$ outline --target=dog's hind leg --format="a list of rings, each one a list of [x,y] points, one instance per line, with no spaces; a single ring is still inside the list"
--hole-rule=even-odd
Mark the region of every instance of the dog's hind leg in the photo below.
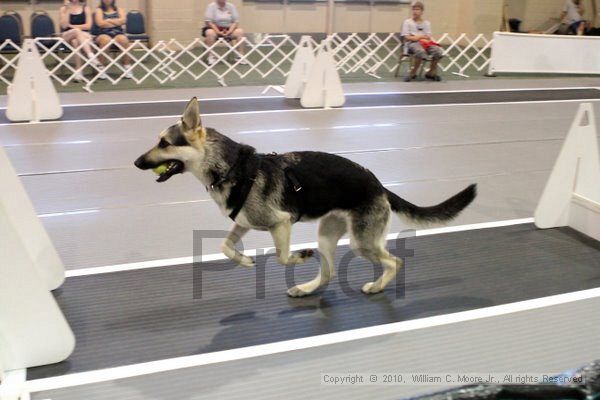
[[[374,282],[368,282],[361,289],[364,294],[371,294],[378,293],[384,290],[386,286],[396,275],[398,271],[402,266],[403,264],[402,260],[394,256],[387,251],[383,245],[378,249],[376,251],[376,258],[383,267],[383,274]]]
[[[291,229],[292,225],[290,221],[286,220],[285,222],[282,222],[269,229],[274,242],[279,263],[283,265],[293,265],[302,263],[312,256],[315,252],[311,249],[306,249],[298,251],[299,252],[290,253],[290,247]]]
[[[241,226],[236,223],[234,223],[232,230],[228,233],[222,245],[221,244],[221,249],[226,256],[240,265],[247,267],[254,267],[255,263],[252,258],[241,253],[234,247],[241,239],[249,230],[249,229]]]
[[[288,290],[288,295],[292,297],[301,297],[312,293],[316,290],[328,284],[330,280],[335,277],[335,253],[339,239],[347,232],[347,223],[345,218],[332,214],[322,218],[319,227],[319,237],[318,242],[321,264],[319,272],[313,280],[293,287]]]
[[[385,247],[385,240],[388,229],[390,212],[389,205],[385,204],[375,204],[371,209],[361,212],[353,212],[351,219],[351,246],[356,253],[369,260],[374,263],[380,263],[383,268],[383,273],[376,281],[366,283],[362,288],[362,292],[368,294],[378,293],[384,290],[385,286],[394,278],[403,264],[402,260],[394,256],[387,251]]]

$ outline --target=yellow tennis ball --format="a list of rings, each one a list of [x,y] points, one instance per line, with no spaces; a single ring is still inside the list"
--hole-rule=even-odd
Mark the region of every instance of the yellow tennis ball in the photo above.
[[[167,171],[168,167],[169,166],[165,163],[164,163],[153,169],[153,172],[158,175],[162,175],[163,174]]]

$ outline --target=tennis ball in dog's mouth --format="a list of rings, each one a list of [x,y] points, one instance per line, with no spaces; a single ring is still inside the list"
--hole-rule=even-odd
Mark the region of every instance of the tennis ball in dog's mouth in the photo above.
[[[153,169],[153,172],[157,175],[161,175],[165,173],[167,171],[168,167],[167,163],[164,163]]]

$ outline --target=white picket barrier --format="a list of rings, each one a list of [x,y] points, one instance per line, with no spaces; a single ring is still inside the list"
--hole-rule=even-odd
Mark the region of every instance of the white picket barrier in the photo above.
[[[569,133],[563,145],[535,212],[534,218],[536,226],[540,228],[548,228],[569,226],[595,239],[600,241],[600,150],[598,146],[597,133],[592,103],[584,103],[580,106]]]
[[[174,39],[159,41],[151,46],[135,40],[127,49],[113,40],[100,49],[94,41],[88,42],[96,58],[100,55],[107,60],[104,66],[99,66],[82,55],[84,43],[75,48],[61,38],[38,38],[34,40],[43,61],[48,66],[50,78],[61,85],[72,84],[76,76],[82,76],[82,86],[90,92],[100,80],[100,71],[108,71],[108,81],[115,86],[127,80],[127,70],[121,62],[126,54],[132,59],[130,70],[133,74],[132,80],[136,85],[152,80],[160,85],[186,78],[196,80],[206,77],[212,77],[223,86],[231,79],[286,77],[291,69],[293,59],[302,41],[285,34],[262,34],[253,41],[245,39],[235,44],[221,39],[209,47],[201,37],[185,43]],[[344,74],[363,73],[375,77],[394,72],[402,49],[399,35],[395,33],[335,33],[329,36],[330,50],[339,73]],[[463,33],[455,38],[448,33],[434,39],[445,48],[445,56],[438,65],[442,71],[454,72],[465,76],[468,69],[482,71],[489,63],[489,51],[492,41],[481,34],[472,39]],[[21,54],[11,55],[3,54],[3,49],[20,47],[10,41],[0,42],[0,84],[10,84]],[[75,57],[82,57],[85,61],[80,69],[74,67]],[[217,62],[209,66],[206,60],[211,53],[217,56]],[[309,37],[314,51],[318,48],[315,38]],[[241,45],[245,47],[245,55],[241,51]]]
[[[65,279],[64,267],[56,251],[38,217],[22,185],[1,145],[0,148],[0,237],[0,375],[10,371],[59,362],[67,358],[74,349],[75,339],[67,322],[50,291],[59,287]],[[4,379],[0,389],[0,395],[9,399],[15,389],[7,386],[13,379]],[[6,375],[11,378],[20,373]]]

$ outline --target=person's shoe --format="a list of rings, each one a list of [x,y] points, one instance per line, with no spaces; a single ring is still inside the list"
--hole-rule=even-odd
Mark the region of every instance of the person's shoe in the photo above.
[[[106,80],[109,79],[108,75],[105,73],[107,72],[101,71],[98,76],[98,79],[102,80]]]
[[[83,74],[80,72],[76,72],[74,75],[74,81],[77,82],[83,82],[85,80]]]
[[[89,64],[98,69],[102,69],[102,65],[99,61],[98,59],[94,58],[93,54],[88,54]]]
[[[438,75],[432,75],[426,74],[425,77],[428,80],[439,82],[441,81],[441,77]]]
[[[211,54],[208,56],[207,63],[210,66],[214,65],[217,61],[217,59],[215,55]]]
[[[249,64],[247,60],[244,58],[240,56],[236,56],[235,59],[236,62],[239,62],[240,65],[247,65]]]
[[[128,70],[124,75],[123,77],[126,79],[133,79],[133,72],[130,70]],[[126,69],[128,69],[132,66],[128,65],[124,65],[123,67]]]
[[[404,82],[409,82],[416,79],[416,75],[409,75],[404,78]]]

